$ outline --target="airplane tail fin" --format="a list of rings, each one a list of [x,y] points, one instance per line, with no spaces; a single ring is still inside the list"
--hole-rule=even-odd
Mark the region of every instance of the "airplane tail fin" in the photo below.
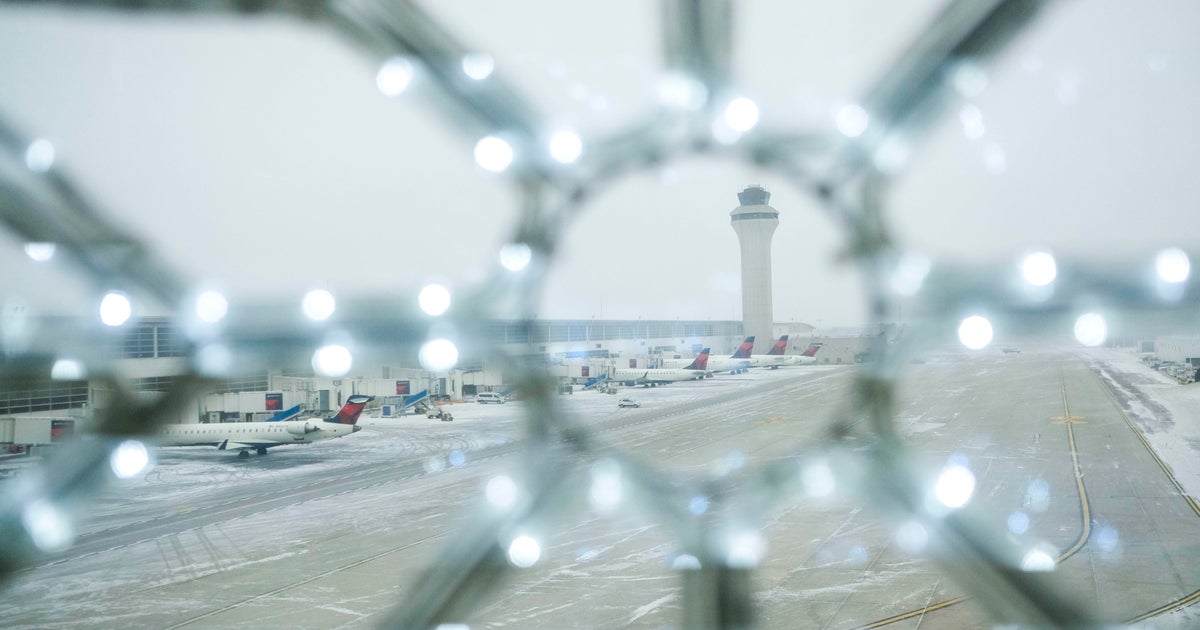
[[[693,362],[683,369],[696,370],[707,370],[707,364],[710,351],[710,348],[704,348],[696,357]]]
[[[812,342],[809,346],[801,355],[802,356],[811,357],[815,356],[817,352],[823,345],[822,343],[818,342]]]
[[[741,359],[747,359],[751,356],[755,339],[755,336],[748,336],[737,350],[730,358]]]
[[[374,396],[358,395],[352,395],[347,400],[339,412],[334,416],[325,420],[326,422],[343,424],[356,425],[360,415],[368,402],[374,399]]]
[[[781,356],[785,354],[789,335],[786,334],[781,336],[767,354],[770,355]]]

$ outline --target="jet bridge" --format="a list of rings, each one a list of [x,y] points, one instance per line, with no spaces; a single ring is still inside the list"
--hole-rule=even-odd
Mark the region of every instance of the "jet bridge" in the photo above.
[[[407,409],[411,408],[418,403],[428,398],[428,392],[426,389],[409,396],[405,396],[400,408]]]
[[[72,418],[28,417],[5,417],[0,419],[0,444],[12,444],[30,446],[51,444],[67,437],[74,431],[76,420]]]
[[[423,390],[414,394],[406,396],[389,396],[385,398],[382,407],[382,416],[389,417],[393,415],[403,415],[405,411],[410,409],[420,403],[429,399],[428,390]]]

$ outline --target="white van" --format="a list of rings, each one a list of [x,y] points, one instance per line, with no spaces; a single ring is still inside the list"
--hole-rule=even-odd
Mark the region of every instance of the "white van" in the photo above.
[[[504,404],[506,401],[505,397],[498,393],[492,392],[485,392],[477,394],[476,399],[478,403],[483,404],[491,403]]]

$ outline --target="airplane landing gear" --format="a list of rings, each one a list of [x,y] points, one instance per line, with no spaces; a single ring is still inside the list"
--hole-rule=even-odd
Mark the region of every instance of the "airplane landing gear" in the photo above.
[[[249,457],[249,453],[245,450],[241,450],[238,454],[238,458],[242,459],[247,458]]]

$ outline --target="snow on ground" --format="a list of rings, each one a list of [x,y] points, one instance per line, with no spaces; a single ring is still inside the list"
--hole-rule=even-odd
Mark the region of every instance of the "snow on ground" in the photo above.
[[[135,544],[118,552],[123,561],[116,565],[108,553],[34,570],[37,580],[18,581],[7,604],[0,605],[0,618],[19,613],[32,628],[50,619],[80,619],[95,614],[87,598],[99,592],[113,598],[135,584],[144,589],[188,582],[213,573],[317,555],[322,538],[350,531],[363,537],[389,531],[401,520],[414,530],[426,527],[413,518],[452,521],[478,492],[479,480],[468,477],[456,486],[432,476],[421,484],[392,484],[360,490],[335,500],[298,503]],[[144,475],[108,489],[92,503],[86,532],[104,529],[155,513],[200,507],[220,495],[254,492],[258,486],[279,487],[280,480],[308,482],[364,463],[423,461],[446,468],[470,459],[477,450],[522,439],[525,402],[515,401],[502,405],[467,403],[447,405],[455,420],[445,422],[419,415],[361,418],[363,430],[345,438],[315,444],[273,448],[267,456],[238,459],[233,453],[207,448],[157,449],[155,469]],[[1181,386],[1141,364],[1135,353],[1100,349],[1083,354],[1129,409],[1130,418],[1143,430],[1192,495],[1200,493],[1200,385]],[[820,372],[817,378],[848,369],[844,366],[807,366],[753,372],[653,388],[626,388],[616,395],[587,391],[556,397],[564,412],[589,423],[638,414],[654,414],[674,406],[720,399],[758,387],[771,387],[802,372]],[[797,591],[776,588],[759,597],[766,602],[846,593],[867,585],[888,585],[889,575],[882,573],[855,584]],[[626,568],[622,562],[646,564],[647,556],[664,557],[666,546],[635,550],[628,558],[608,558],[589,572],[568,565],[559,576],[578,572],[582,577]],[[841,564],[866,553],[849,541],[815,554],[810,567]],[[662,595],[633,610],[626,623],[633,624],[674,605],[673,595]],[[907,419],[909,432],[922,433],[941,425],[924,412]],[[588,550],[581,563],[622,549],[620,536]],[[617,400],[630,396],[642,404],[641,409],[618,409]],[[146,619],[149,612],[133,609],[128,620]],[[164,606],[162,599],[145,599],[145,609]],[[480,476],[484,473],[461,469],[448,474]],[[122,621],[114,618],[107,623],[116,628]],[[362,614],[347,607],[350,618]]]
[[[723,397],[742,392],[749,387],[792,378],[798,374],[823,373],[838,370],[845,370],[847,366],[814,366],[788,367],[773,370],[753,370],[749,373],[740,375],[721,374],[701,381],[685,381],[657,387],[622,387],[617,394],[607,394],[592,390],[560,395],[556,399],[563,411],[575,419],[589,423],[594,423],[625,415],[665,409],[672,406],[704,400],[720,401]],[[442,405],[443,409],[450,411],[454,417],[454,421],[446,422],[415,415],[388,418],[363,416],[359,424],[382,431],[390,429],[405,429],[425,432],[430,425],[470,426],[474,432],[485,427],[496,433],[496,437],[509,440],[520,439],[524,414],[524,402],[517,400],[502,405],[467,402]],[[630,397],[642,406],[637,409],[622,409],[618,407],[618,400]]]
[[[340,439],[271,449],[268,455],[240,459],[232,452],[203,447],[154,449],[155,465],[147,474],[112,485],[95,497],[77,531],[83,535],[176,513],[200,514],[242,498],[289,488],[298,490],[330,477],[363,474],[388,466],[426,462],[424,478],[401,484],[383,484],[333,498],[300,502],[238,516],[123,547],[36,568],[14,586],[9,601],[0,603],[0,618],[8,618],[13,626],[36,627],[73,619],[98,618],[92,598],[129,600],[124,604],[107,607],[123,616],[101,621],[112,627],[153,618],[154,608],[165,605],[162,597],[179,597],[178,609],[204,609],[202,589],[195,592],[161,590],[169,585],[184,584],[217,573],[254,576],[261,566],[293,566],[316,561],[325,539],[352,532],[361,537],[410,535],[452,527],[479,493],[481,478],[492,466],[468,467],[477,450],[522,439],[525,402],[513,401],[503,405],[464,403],[447,405],[455,420],[446,422],[420,415],[360,418],[364,430]],[[616,395],[588,391],[555,397],[563,412],[589,424],[640,414],[650,416],[676,406],[720,401],[733,394],[769,389],[802,372],[821,379],[847,367],[807,366],[730,375],[654,388],[624,388]],[[604,572],[649,562],[645,556],[665,557],[667,546],[658,545],[603,565]],[[651,615],[671,601],[663,599],[644,606],[634,617]],[[630,396],[643,405],[637,409],[618,409],[617,401]],[[620,536],[609,545],[600,545],[593,554],[601,557],[623,541]],[[398,520],[409,524],[397,534],[393,531]]]
[[[474,451],[523,439],[526,403],[518,400],[502,404],[459,403],[442,405],[455,417],[452,421],[431,420],[423,414],[389,417],[365,415],[359,419],[363,429],[347,437],[305,445],[289,445],[270,449],[267,455],[239,459],[234,452],[205,447],[154,448],[154,466],[144,475],[109,486],[98,494],[78,528],[81,535],[135,522],[138,518],[129,515],[129,503],[159,507],[163,512],[196,507],[211,507],[216,500],[213,490],[219,487],[223,496],[253,492],[256,487],[282,479],[314,480],[366,462],[383,463],[425,458],[427,472],[467,462]],[[623,387],[616,396],[593,391],[580,391],[555,398],[564,412],[579,421],[593,423],[633,414],[650,414],[676,405],[721,398],[753,387],[794,377],[800,372],[811,373],[845,370],[847,366],[806,366],[756,371],[741,375],[722,374],[702,381],[681,382],[653,388]],[[631,397],[643,405],[636,409],[618,409],[617,400]],[[36,464],[37,458],[24,460]]]
[[[155,449],[156,465],[145,475],[113,485],[101,492],[87,509],[87,516],[78,531],[83,534],[135,522],[128,508],[131,503],[167,511],[211,505],[214,487],[225,493],[252,492],[258,486],[285,478],[312,480],[367,462],[390,462],[425,458],[428,470],[448,467],[470,458],[473,451],[523,439],[525,402],[512,401],[502,405],[467,402],[443,405],[455,418],[448,422],[417,415],[391,417],[365,416],[359,420],[364,430],[344,438],[308,445],[287,446],[271,449],[268,455],[239,459],[233,453],[205,447]],[[1096,349],[1083,354],[1122,402],[1128,414],[1172,468],[1188,493],[1200,497],[1200,384],[1184,386],[1140,363],[1139,355],[1124,350]],[[564,413],[588,424],[638,414],[651,414],[679,405],[710,400],[717,404],[727,396],[794,377],[798,372],[830,374],[847,366],[804,366],[774,370],[755,370],[743,375],[722,374],[703,381],[682,382],[656,388],[628,387],[614,395],[582,390],[555,398]],[[938,429],[944,423],[933,417],[900,417],[906,435]],[[638,409],[619,409],[616,401],[629,397],[643,405]]]
[[[1200,498],[1200,383],[1183,385],[1142,363],[1139,354],[1127,349],[1094,349],[1082,353],[1122,404],[1130,418],[1145,435],[1159,455],[1170,465],[1176,477],[1191,496]]]

